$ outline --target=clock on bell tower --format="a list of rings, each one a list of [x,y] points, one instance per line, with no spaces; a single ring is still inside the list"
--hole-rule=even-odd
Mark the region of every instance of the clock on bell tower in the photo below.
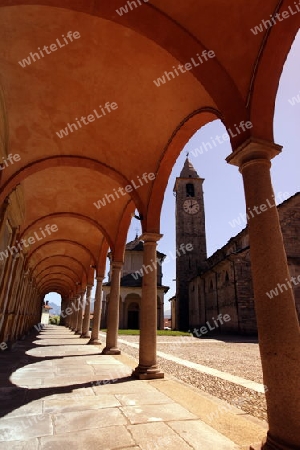
[[[204,179],[200,178],[190,161],[187,157],[179,177],[176,178],[174,189],[176,197],[176,248],[177,252],[176,265],[176,295],[175,312],[176,310],[175,325],[176,329],[181,330],[188,330],[190,321],[189,294],[189,281],[200,273],[205,268],[207,256],[206,247],[205,219],[203,193],[203,185]],[[191,244],[193,249],[184,253],[179,251],[182,244],[186,245]]]

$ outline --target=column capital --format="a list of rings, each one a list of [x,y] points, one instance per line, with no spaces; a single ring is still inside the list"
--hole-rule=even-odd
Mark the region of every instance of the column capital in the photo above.
[[[155,243],[160,240],[163,236],[163,234],[147,232],[145,232],[138,238],[141,240],[148,243]]]
[[[226,158],[227,163],[238,166],[241,171],[246,164],[252,162],[258,161],[270,163],[271,159],[281,153],[282,146],[278,145],[274,143],[259,139],[251,138],[246,141],[231,154]]]
[[[92,284],[88,284],[86,288],[86,295],[88,298],[91,294],[91,293],[93,286]]]
[[[97,276],[96,279],[97,282],[102,282],[104,280],[104,276]]]

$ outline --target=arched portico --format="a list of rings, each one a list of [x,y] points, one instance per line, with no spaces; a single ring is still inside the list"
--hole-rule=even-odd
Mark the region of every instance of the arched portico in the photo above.
[[[273,141],[273,119],[276,94],[283,65],[299,26],[300,14],[291,14],[289,18],[254,35],[250,30],[263,20],[288,9],[290,2],[255,1],[252,6],[231,3],[229,13],[227,2],[219,2],[219,15],[213,2],[173,1],[152,1],[121,17],[115,12],[124,2],[117,0],[107,2],[55,0],[3,0],[1,4],[0,25],[1,94],[0,99],[0,236],[1,251],[8,253],[1,263],[0,283],[1,339],[6,342],[26,332],[39,320],[42,297],[52,289],[62,294],[65,309],[86,298],[86,305],[66,318],[66,325],[87,337],[89,326],[89,301],[95,276],[97,280],[97,323],[101,322],[101,292],[105,269],[105,256],[109,247],[112,254],[111,288],[106,312],[108,325],[107,340],[103,353],[118,354],[117,340],[120,311],[120,282],[127,233],[132,215],[137,208],[142,225],[142,237],[145,247],[143,265],[150,266],[156,258],[156,249],[160,236],[160,215],[165,190],[173,165],[185,144],[198,128],[220,118],[228,130],[248,121],[252,124],[231,138],[233,154],[227,160],[238,166],[243,176],[247,207],[255,206],[273,193],[269,172],[269,161],[280,151]],[[265,289],[272,289],[282,275],[288,276],[284,250],[281,244],[277,217],[275,210],[250,223],[250,240],[253,264],[253,275],[264,377],[269,389],[267,396],[270,430],[266,449],[293,449],[300,445],[299,426],[299,396],[295,384],[286,382],[289,373],[298,374],[300,365],[295,308],[291,292],[282,296],[267,311]],[[156,362],[156,329],[163,312],[162,300],[157,291],[157,274],[155,269],[144,274],[139,308],[140,342],[139,364],[134,373],[139,378],[158,378],[163,376]],[[153,82],[174,67],[177,71],[198,55],[206,54],[211,49],[216,56],[171,78],[159,87]],[[66,32],[65,25],[81,34],[66,46],[42,55],[37,46],[51,44]],[[9,249],[45,230],[48,225],[57,225],[58,231],[28,245],[23,244],[13,253]],[[282,324],[283,316],[290,325],[288,332],[280,342],[275,332]],[[97,340],[97,326],[90,339]],[[286,363],[284,372],[279,363],[283,359]],[[261,267],[268,267],[262,278]],[[225,22],[224,14],[231,14]]]

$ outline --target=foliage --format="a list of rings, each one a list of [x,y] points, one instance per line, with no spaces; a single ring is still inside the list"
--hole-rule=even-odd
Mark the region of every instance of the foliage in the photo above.
[[[50,316],[49,321],[50,324],[55,325],[59,325],[60,321],[60,316],[56,315],[57,316]]]

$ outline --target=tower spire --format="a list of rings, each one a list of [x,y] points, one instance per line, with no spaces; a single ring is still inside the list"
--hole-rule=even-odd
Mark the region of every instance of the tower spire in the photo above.
[[[187,156],[182,170],[180,174],[180,178],[200,178],[197,172],[194,167],[190,161],[188,157],[189,156],[189,152],[187,152]]]

